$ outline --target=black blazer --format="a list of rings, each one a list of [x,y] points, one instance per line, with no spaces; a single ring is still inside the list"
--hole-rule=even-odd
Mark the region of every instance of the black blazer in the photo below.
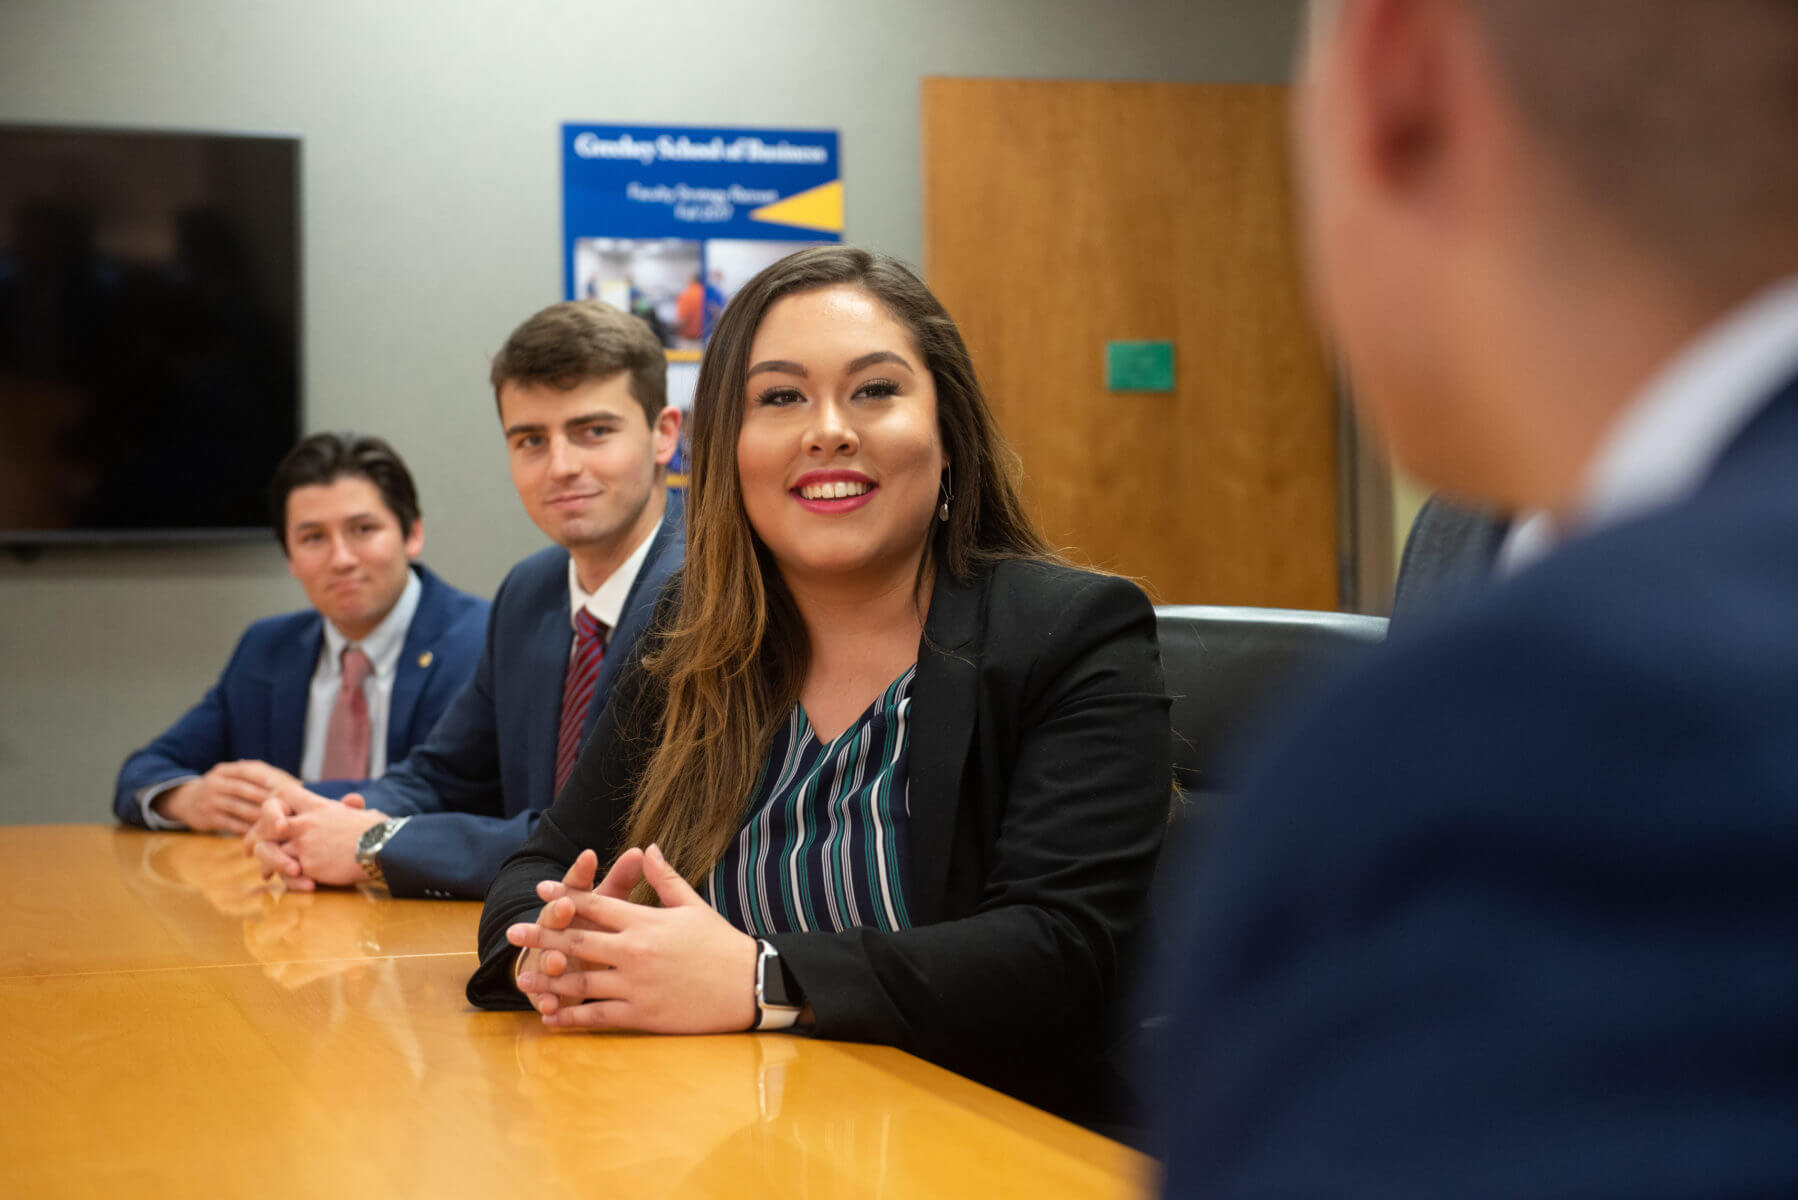
[[[1006,561],[964,583],[938,571],[913,688],[910,763],[913,929],[779,935],[771,939],[816,1013],[815,1036],[890,1044],[1046,1107],[1082,1118],[1098,1115],[1104,1024],[1144,907],[1170,804],[1170,722],[1152,608],[1129,581],[1042,563]],[[619,684],[567,787],[490,889],[480,925],[481,965],[468,984],[468,998],[480,1007],[525,1008],[510,978],[515,951],[505,940],[506,927],[539,911],[535,883],[561,877],[582,848],[594,847],[605,864],[622,852],[621,828],[651,741],[631,731],[656,729],[660,700],[654,680],[635,666]]]

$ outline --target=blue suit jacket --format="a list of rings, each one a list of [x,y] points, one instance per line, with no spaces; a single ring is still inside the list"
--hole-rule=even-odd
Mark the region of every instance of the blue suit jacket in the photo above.
[[[244,633],[217,684],[170,729],[125,760],[115,789],[114,812],[122,822],[144,825],[137,794],[142,788],[183,776],[202,774],[220,762],[255,758],[299,775],[309,691],[323,640],[323,619],[315,609],[258,620]],[[387,733],[387,762],[398,763],[429,732],[470,677],[478,656],[488,603],[451,587],[421,565],[413,565],[422,585],[418,606],[406,633],[391,696]]]
[[[1314,709],[1220,826],[1197,867],[1165,970],[1173,1019],[1160,1105],[1169,1195],[1214,1197],[1549,1198],[1798,1195],[1798,502],[1798,381],[1791,382],[1737,437],[1696,493],[1673,506],[1571,542],[1547,559],[1397,640]]]
[[[361,792],[369,807],[394,815],[418,815],[380,852],[382,870],[392,895],[481,898],[507,857],[523,843],[539,815],[554,800],[554,774],[563,682],[572,640],[566,551],[554,546],[525,559],[512,569],[496,594],[483,652],[473,678],[426,740],[403,762]],[[678,493],[670,492],[667,511],[609,640],[583,727],[583,738],[591,729],[638,637],[650,622],[658,594],[684,555],[684,537]]]

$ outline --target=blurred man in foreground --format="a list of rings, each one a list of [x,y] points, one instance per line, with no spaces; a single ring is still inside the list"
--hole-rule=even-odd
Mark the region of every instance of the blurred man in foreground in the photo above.
[[[1371,423],[1422,481],[1505,511],[1543,514],[1512,534],[1495,587],[1385,653],[1314,706],[1220,825],[1163,968],[1174,1019],[1160,1114],[1168,1193],[1181,1196],[1617,1197],[1798,1195],[1798,952],[1798,71],[1798,4],[1788,0],[1342,0],[1314,5],[1295,123],[1313,293]]]

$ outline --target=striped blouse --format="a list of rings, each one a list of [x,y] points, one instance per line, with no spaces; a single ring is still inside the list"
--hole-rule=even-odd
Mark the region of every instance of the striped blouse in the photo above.
[[[827,744],[819,742],[802,707],[797,704],[773,742],[737,840],[707,878],[706,900],[732,923],[752,935],[871,927],[888,931],[907,928],[909,786],[908,769],[910,689],[916,670],[915,663],[893,682],[848,729]]]

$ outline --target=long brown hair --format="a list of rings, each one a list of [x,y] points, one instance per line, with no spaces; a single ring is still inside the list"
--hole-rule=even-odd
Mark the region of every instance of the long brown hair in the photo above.
[[[751,344],[766,311],[783,297],[833,286],[858,286],[882,302],[910,330],[935,382],[939,431],[953,483],[949,520],[931,523],[929,552],[937,568],[965,581],[983,564],[1012,558],[1057,559],[1025,513],[1015,485],[1016,459],[996,428],[960,333],[940,303],[910,269],[895,259],[847,246],[819,246],[786,257],[752,278],[723,311],[702,361],[692,410],[685,564],[679,600],[644,662],[666,698],[656,748],[638,784],[629,820],[627,846],[659,845],[670,862],[697,885],[733,844],[777,725],[797,702],[809,663],[809,643],[800,615],[769,553],[746,518],[736,460]]]

